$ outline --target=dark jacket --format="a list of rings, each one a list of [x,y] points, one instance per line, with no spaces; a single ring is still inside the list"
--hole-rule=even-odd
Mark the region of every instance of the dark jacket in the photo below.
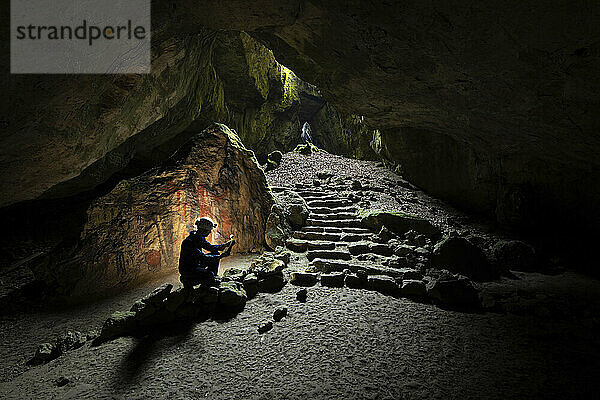
[[[196,231],[192,231],[186,239],[184,239],[181,245],[181,249],[179,261],[179,272],[183,275],[195,271],[197,267],[205,268],[219,259],[219,251],[223,250],[226,246],[226,244],[213,245],[208,242],[205,237],[196,234]],[[202,252],[203,249],[213,254],[209,254]]]

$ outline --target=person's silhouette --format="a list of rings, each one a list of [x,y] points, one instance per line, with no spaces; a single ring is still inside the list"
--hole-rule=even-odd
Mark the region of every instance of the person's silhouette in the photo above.
[[[229,256],[233,245],[236,242],[232,239],[225,243],[216,245],[210,244],[206,238],[217,225],[209,217],[202,217],[195,221],[196,230],[190,232],[187,238],[182,241],[179,262],[180,279],[185,287],[192,286],[200,283],[215,284],[219,282],[217,277],[220,259]]]

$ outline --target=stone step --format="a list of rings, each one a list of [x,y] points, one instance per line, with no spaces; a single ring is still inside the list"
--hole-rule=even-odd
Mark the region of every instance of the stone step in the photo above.
[[[338,193],[324,192],[320,194],[306,195],[301,195],[306,201],[321,200],[327,200],[344,199],[348,199],[343,196],[342,196]]]
[[[366,254],[371,253],[387,257],[392,256],[394,252],[392,248],[386,244],[375,243],[366,241],[357,241],[357,243],[353,243],[348,246],[350,253],[354,255]]]
[[[332,220],[317,220],[309,218],[306,223],[309,226],[337,227],[361,227],[361,219],[354,219]]]
[[[329,233],[309,232],[295,231],[293,234],[293,238],[296,239],[309,240],[313,241],[317,240],[326,241],[331,241],[336,242],[340,241],[342,235],[338,233]]]
[[[404,277],[406,269],[389,268],[369,265],[363,265],[352,263],[321,258],[314,258],[311,263],[318,272],[328,273],[347,270],[348,269],[354,273],[363,272],[369,275],[386,275],[397,279],[401,279]]]
[[[371,235],[372,233],[369,229],[357,227],[351,227],[335,228],[331,228],[326,227],[325,229],[327,232],[330,228],[332,230],[335,229],[342,229],[343,233],[366,234]]]
[[[351,201],[337,198],[339,199],[329,200],[314,200],[307,202],[307,206],[309,207],[309,212],[312,207],[343,207],[350,206],[353,204]]]
[[[301,228],[302,233],[303,232],[316,232],[321,233],[325,232],[325,229],[327,228],[320,226],[305,226]],[[341,228],[335,228],[340,230],[339,232],[330,230],[327,232],[332,233],[342,233],[341,230]]]
[[[311,261],[318,258],[322,259],[333,260],[343,260],[348,261],[352,258],[351,254],[346,251],[332,250],[308,250],[307,258]]]
[[[356,214],[352,213],[333,213],[331,214],[309,214],[309,218],[316,220],[333,220],[352,219],[356,219]]]
[[[350,206],[346,207],[339,207],[335,208],[323,207],[319,207],[311,208],[311,213],[314,214],[327,214],[339,212],[355,213],[359,212],[357,208],[353,206]]]
[[[335,242],[319,240],[311,240],[299,239],[291,238],[286,243],[286,247],[291,250],[295,252],[304,252],[308,250],[332,250],[336,249],[336,244]]]
[[[321,196],[325,194],[328,195],[334,194],[332,192],[314,189],[304,189],[300,190],[296,190],[296,193],[303,197],[306,196]]]
[[[304,232],[317,232],[334,233],[357,234],[361,234],[372,235],[372,232],[368,229],[364,228],[350,227],[339,227],[317,226],[305,226],[300,229]]]
[[[359,242],[371,239],[372,238],[372,234],[370,233],[366,234],[348,233],[342,233],[340,240],[344,242]]]

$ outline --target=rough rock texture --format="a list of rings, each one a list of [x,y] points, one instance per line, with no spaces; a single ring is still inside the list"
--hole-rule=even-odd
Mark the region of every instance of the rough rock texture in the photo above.
[[[383,227],[385,227],[395,234],[404,234],[412,230],[425,235],[436,236],[440,234],[440,230],[429,221],[423,218],[413,215],[397,212],[369,211],[361,213],[361,224],[370,229],[377,232],[381,231]]]
[[[87,221],[81,234],[79,243],[73,248],[58,250],[35,268],[36,278],[52,286],[61,294],[81,295],[113,289],[177,268],[181,242],[193,228],[195,218],[208,215],[220,225],[209,237],[209,241],[224,242],[234,233],[237,243],[233,251],[244,252],[260,250],[263,245],[265,224],[273,199],[267,187],[264,175],[252,153],[243,146],[235,133],[223,125],[216,124],[197,135],[182,147],[165,166],[151,170],[137,177],[121,181],[112,191],[92,202],[87,212]]]
[[[444,269],[467,276],[478,281],[487,281],[499,278],[500,274],[497,268],[491,264],[482,250],[464,238],[460,237],[447,237],[435,245],[431,261],[431,265],[435,268]]]
[[[273,190],[276,203],[272,206],[271,211],[268,217],[265,232],[265,239],[268,246],[274,250],[279,246],[285,246],[287,240],[291,235],[293,231],[299,229],[305,224],[309,214],[305,200],[292,190],[276,186]]]
[[[313,140],[317,146],[331,153],[356,158],[368,160],[374,160],[379,158],[372,147],[371,142],[376,135],[376,131],[368,126],[364,121],[364,117],[356,115],[348,115],[338,112],[335,107],[327,102],[313,117],[310,121],[313,134]]]
[[[6,126],[0,137],[0,207],[35,198],[59,198],[92,189],[126,168],[148,168],[163,160],[194,134],[214,121],[226,124],[236,130],[246,146],[262,159],[273,150],[290,151],[300,140],[299,114],[303,95],[317,95],[316,88],[301,81],[294,73],[277,62],[271,51],[244,32],[214,31],[204,27],[195,27],[193,32],[166,31],[158,5],[153,11],[153,42],[152,73],[147,75],[87,75],[55,76],[9,75],[5,82],[8,102],[2,108],[0,119]]]
[[[534,248],[530,245],[521,241],[513,240],[506,240],[502,241],[498,241],[493,247],[493,252],[496,262],[499,267],[507,270],[526,271],[533,271],[540,267],[540,263],[538,257]]]
[[[361,1],[289,2],[247,19],[247,10],[236,12],[229,6],[217,6],[206,16],[198,10],[194,16],[207,25],[247,30],[269,45],[279,60],[304,79],[317,85],[327,100],[342,112],[365,116],[368,122],[382,132],[380,148],[383,155],[400,165],[408,178],[431,193],[497,217],[502,223],[539,228],[538,223],[600,226],[600,165],[598,160],[600,116],[595,111],[600,103],[600,48],[596,39],[600,33],[600,5],[596,2],[541,2],[529,0],[508,5],[497,2],[384,2],[375,4]],[[270,1],[253,2],[252,8],[268,7]],[[219,20],[211,19],[212,13],[219,13]]]

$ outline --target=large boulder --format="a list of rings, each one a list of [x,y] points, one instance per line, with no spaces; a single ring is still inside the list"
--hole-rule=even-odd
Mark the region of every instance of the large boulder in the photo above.
[[[265,241],[268,247],[274,250],[278,247],[285,246],[287,239],[292,235],[292,229],[285,217],[283,207],[279,204],[274,204],[271,209],[265,227]]]
[[[482,250],[464,238],[455,236],[446,237],[435,245],[431,261],[432,268],[445,269],[449,271],[467,276],[477,281],[487,281],[499,278],[500,274],[497,268],[491,264]]]
[[[34,270],[36,278],[52,282],[59,293],[80,295],[109,290],[116,290],[132,283],[170,271],[177,266],[181,242],[194,227],[195,218],[208,215],[220,225],[209,237],[209,241],[222,242],[228,240],[230,233],[235,235],[237,244],[233,249],[238,252],[252,252],[263,248],[266,220],[274,200],[267,186],[265,177],[252,152],[246,149],[234,131],[221,124],[214,124],[187,141],[174,155],[170,163],[162,167],[153,169],[133,178],[121,181],[108,193],[92,202],[87,211],[86,221],[77,246],[63,251],[56,267],[50,268],[42,264]]]
[[[398,235],[402,235],[409,231],[413,230],[428,236],[439,236],[441,233],[439,229],[426,219],[413,215],[400,212],[376,211],[366,211],[361,214],[361,224],[367,228],[375,232],[380,232],[384,226],[392,232]]]
[[[46,363],[60,356],[57,350],[55,345],[52,343],[43,343],[38,346],[35,355],[27,362],[32,365],[37,365]]]
[[[285,262],[276,258],[272,253],[264,253],[252,262],[248,270],[249,274],[253,274],[258,278],[257,286],[259,292],[278,292],[287,282],[284,277],[283,270],[286,266]]]
[[[227,310],[234,310],[238,311],[244,308],[248,297],[244,288],[243,284],[236,282],[231,281],[222,283],[219,289],[219,305]]]
[[[532,246],[524,242],[515,240],[499,240],[493,247],[493,253],[498,267],[506,270],[525,271],[534,271],[539,268],[539,260],[535,250]]]
[[[283,157],[283,155],[280,151],[276,150],[268,154],[267,159],[266,171],[269,171],[278,168],[281,163],[281,161]]]
[[[298,230],[305,225],[309,215],[308,207],[304,199],[297,193],[287,188],[279,187],[272,188],[276,204],[273,205],[267,221],[265,236],[266,243],[271,249],[275,249],[279,246],[284,246],[294,230]]]

